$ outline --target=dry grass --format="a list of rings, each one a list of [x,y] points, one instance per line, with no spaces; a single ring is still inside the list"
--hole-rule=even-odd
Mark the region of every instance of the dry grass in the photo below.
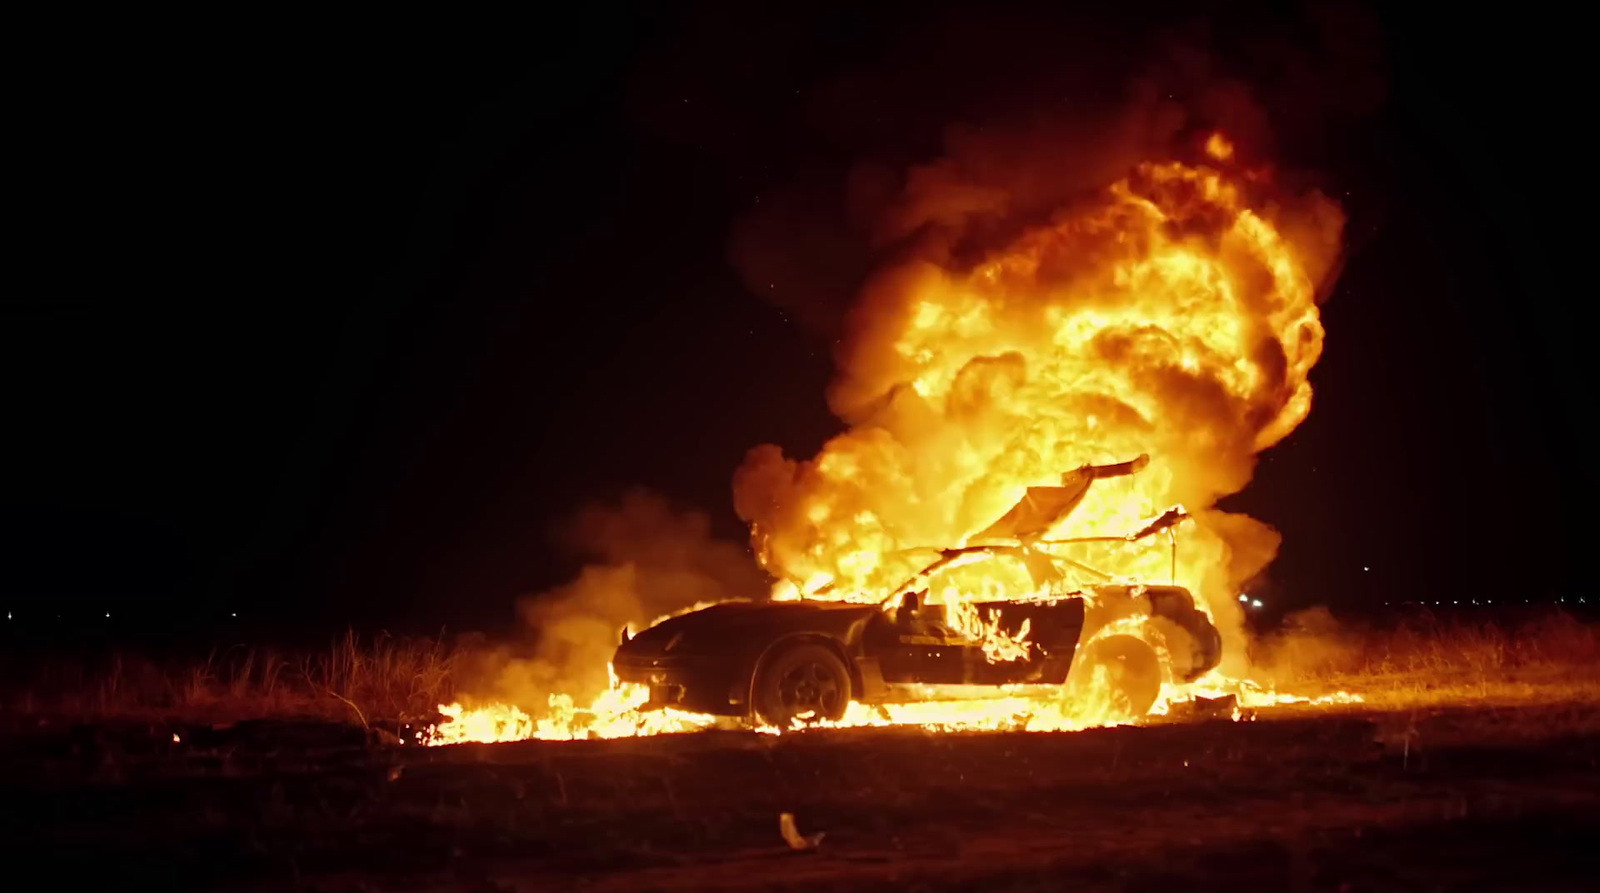
[[[1583,622],[1568,614],[1554,611],[1515,623],[1498,620],[1475,621],[1421,613],[1387,626],[1355,626],[1339,623],[1324,611],[1310,611],[1291,619],[1284,630],[1255,643],[1252,656],[1257,670],[1283,689],[1345,690],[1360,693],[1370,706],[1406,707],[1455,702],[1529,703],[1543,701],[1600,701],[1600,625]]]
[[[113,653],[97,668],[66,662],[46,663],[22,689],[10,697],[10,707],[18,713],[105,719],[163,717],[221,720],[299,717],[343,720],[361,724],[429,714],[439,703],[454,700],[455,671],[462,650],[441,638],[397,638],[381,635],[366,640],[349,631],[325,649],[310,653],[286,654],[267,647],[242,647],[209,654],[202,661],[167,665],[135,654]]]
[[[314,653],[286,653],[267,647],[239,647],[183,663],[160,663],[132,654],[111,654],[97,664],[56,659],[33,668],[32,679],[8,678],[0,704],[14,716],[68,716],[89,719],[143,719],[160,717],[212,722],[256,718],[315,718],[369,724],[429,716],[438,704],[454,701],[483,646],[437,638],[360,637],[350,632]],[[1354,626],[1337,622],[1325,612],[1306,612],[1280,632],[1257,641],[1251,651],[1257,679],[1303,695],[1342,690],[1360,693],[1369,707],[1406,708],[1448,703],[1600,702],[1600,624],[1586,623],[1560,612],[1517,623],[1442,619],[1424,614],[1387,626]]]

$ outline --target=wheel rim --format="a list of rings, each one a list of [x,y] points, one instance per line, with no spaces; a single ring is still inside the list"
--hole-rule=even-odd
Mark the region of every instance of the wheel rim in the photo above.
[[[779,680],[778,691],[780,701],[786,713],[791,717],[815,721],[833,714],[838,705],[840,694],[840,687],[837,679],[828,667],[817,661],[807,661],[789,668]]]
[[[1115,654],[1108,660],[1103,661],[1101,665],[1106,671],[1111,687],[1111,697],[1116,708],[1132,715],[1136,709],[1133,696],[1130,690],[1135,681],[1135,675],[1128,666],[1126,654]]]
[[[1115,636],[1095,644],[1089,653],[1084,670],[1101,669],[1107,688],[1105,694],[1113,711],[1135,719],[1146,715],[1159,694],[1160,684],[1160,668],[1155,652],[1148,644],[1129,636]]]

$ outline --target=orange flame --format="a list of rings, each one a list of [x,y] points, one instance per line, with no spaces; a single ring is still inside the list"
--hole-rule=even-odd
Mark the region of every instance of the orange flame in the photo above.
[[[1277,537],[1263,525],[1207,509],[1249,481],[1257,452],[1281,440],[1303,420],[1312,404],[1308,373],[1322,352],[1323,333],[1315,296],[1338,243],[1339,209],[1317,194],[1296,205],[1272,201],[1219,169],[1167,162],[1143,164],[1081,206],[1067,208],[974,262],[960,263],[949,238],[876,278],[864,297],[831,394],[833,407],[853,425],[808,462],[789,460],[773,445],[754,449],[735,477],[735,506],[751,526],[759,560],[795,594],[843,598],[885,591],[927,563],[926,549],[960,544],[1013,505],[1026,487],[1051,484],[1067,469],[1150,453],[1153,461],[1143,474],[1098,484],[1056,535],[1122,534],[1174,503],[1198,507],[1199,529],[1186,535],[1176,581],[1206,595],[1213,613],[1237,614],[1236,587],[1272,557]],[[1126,579],[1163,580],[1172,572],[1164,549],[1108,546],[1083,549],[1091,563]]]
[[[1311,408],[1309,372],[1321,354],[1324,334],[1316,299],[1338,251],[1342,213],[1319,193],[1297,198],[1265,194],[1270,177],[1170,161],[1139,164],[1122,179],[983,253],[972,249],[981,234],[934,227],[910,257],[875,276],[858,304],[829,402],[850,427],[809,461],[792,461],[771,445],[754,448],[734,478],[735,502],[763,566],[779,580],[773,595],[877,600],[928,563],[928,550],[960,545],[1014,505],[1027,487],[1054,484],[1070,468],[1151,455],[1142,474],[1099,482],[1053,537],[1125,534],[1168,507],[1187,504],[1197,519],[1174,560],[1168,551],[1132,543],[1071,546],[1064,554],[1131,581],[1174,579],[1194,592],[1236,647],[1237,587],[1272,559],[1277,535],[1258,521],[1212,509],[1218,499],[1244,488],[1258,454],[1295,430]],[[710,727],[719,719],[670,711],[642,712],[643,689],[616,685],[583,710],[555,694],[542,720],[505,705],[439,708],[451,720],[434,729],[429,743],[650,734]],[[1018,690],[984,700],[873,707],[853,703],[840,725],[916,724],[930,728],[1063,730],[1126,721],[1095,699]],[[986,626],[970,603],[1040,595],[1021,569],[989,561],[944,572],[932,599],[944,603],[951,624],[983,642],[990,660],[1012,660],[1028,653],[1027,630],[1008,636]],[[1242,707],[1305,702],[1214,671],[1189,687],[1165,687],[1155,713],[1198,694],[1233,693]],[[1215,132],[1203,147],[1215,162],[1233,158],[1232,142]],[[1341,692],[1324,703],[1355,699]]]
[[[670,709],[642,711],[649,694],[643,686],[623,684],[615,686],[587,709],[577,710],[566,696],[552,695],[549,716],[537,720],[514,705],[488,704],[470,708],[455,703],[438,707],[446,722],[426,728],[415,743],[437,746],[466,743],[500,743],[527,740],[571,740],[640,737],[738,726],[736,720]],[[817,723],[810,728],[917,726],[930,731],[1010,731],[1059,732],[1132,723],[1137,719],[1117,713],[1099,681],[1092,681],[1072,697],[1065,690],[1044,694],[1022,687],[1002,688],[991,698],[870,706],[852,701],[842,720]],[[1335,706],[1362,703],[1361,696],[1343,691],[1312,697],[1278,692],[1246,680],[1231,679],[1215,673],[1187,686],[1165,685],[1151,715],[1163,716],[1195,698],[1235,697],[1233,719],[1241,720],[1257,709],[1284,705]],[[752,726],[757,733],[774,734],[784,731],[764,723]]]
[[[1234,147],[1231,141],[1221,132],[1213,132],[1208,138],[1205,145],[1206,154],[1216,161],[1228,161],[1234,155]]]

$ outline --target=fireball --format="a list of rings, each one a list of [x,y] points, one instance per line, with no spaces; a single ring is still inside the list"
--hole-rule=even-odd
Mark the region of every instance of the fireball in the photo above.
[[[1213,507],[1249,483],[1257,455],[1294,431],[1312,408],[1311,370],[1322,353],[1324,333],[1317,302],[1336,263],[1343,218],[1338,206],[1318,193],[1282,195],[1269,169],[1248,167],[1225,134],[1206,136],[1197,161],[1153,160],[1134,165],[1120,178],[1037,219],[979,228],[933,224],[916,234],[864,287],[841,346],[829,404],[848,427],[811,459],[793,459],[771,444],[754,448],[734,476],[734,501],[761,564],[775,579],[774,597],[879,601],[942,550],[966,546],[1033,488],[1057,485],[1065,471],[1149,454],[1147,469],[1094,488],[1048,538],[1118,538],[1178,504],[1195,520],[1177,552],[1112,541],[1073,545],[1063,557],[1089,563],[1122,582],[1171,581],[1195,593],[1232,646],[1238,643],[1240,585],[1271,561],[1278,537],[1267,525]],[[637,687],[615,685],[597,703],[578,709],[569,695],[551,694],[548,719],[535,720],[499,704],[468,712],[453,704],[439,741],[646,734],[711,725],[711,716],[650,714]],[[1095,705],[1055,698],[1004,697],[960,704],[913,704],[873,711],[854,704],[838,725],[920,724],[931,728],[1075,729],[1116,720]],[[1028,653],[1027,631],[1005,638],[962,605],[980,590],[988,600],[1037,596],[1024,579],[992,563],[963,569],[941,591],[952,616],[1001,660]],[[1245,703],[1268,703],[1287,697],[1234,685]],[[1190,687],[1212,693],[1227,680],[1214,674]],[[1164,691],[1156,712],[1180,692]]]

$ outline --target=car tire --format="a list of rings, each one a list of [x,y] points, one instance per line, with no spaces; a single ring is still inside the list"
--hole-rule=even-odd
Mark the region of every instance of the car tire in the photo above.
[[[798,643],[782,648],[763,661],[754,684],[754,703],[759,719],[780,729],[790,729],[795,719],[808,724],[826,720],[835,721],[842,719],[852,696],[851,680],[847,667],[833,649],[817,643]]]
[[[1162,682],[1162,669],[1159,656],[1150,644],[1132,635],[1112,635],[1091,643],[1081,655],[1072,677],[1080,698],[1100,677],[1106,681],[1110,712],[1117,718],[1137,719],[1147,715],[1159,695]],[[1104,668],[1104,677],[1097,675],[1096,668]]]

